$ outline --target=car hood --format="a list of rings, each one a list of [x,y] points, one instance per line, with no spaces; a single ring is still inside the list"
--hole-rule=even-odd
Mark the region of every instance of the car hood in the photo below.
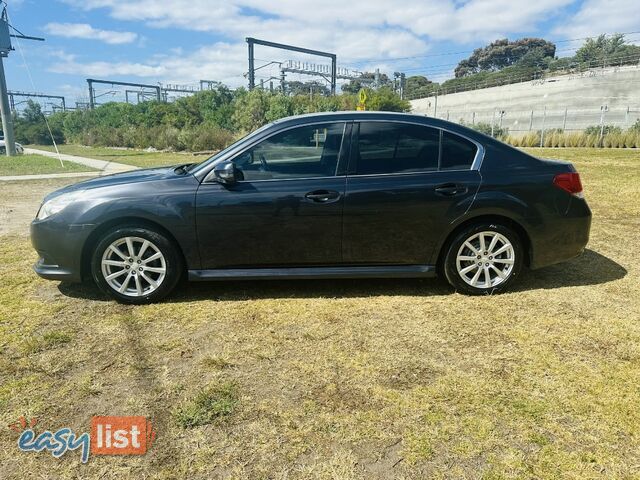
[[[104,187],[126,184],[132,184],[164,179],[181,175],[185,175],[175,173],[176,166],[155,168],[137,170],[98,177],[76,183],[55,191],[45,197],[44,201],[48,200],[62,194],[80,190],[89,190]]]

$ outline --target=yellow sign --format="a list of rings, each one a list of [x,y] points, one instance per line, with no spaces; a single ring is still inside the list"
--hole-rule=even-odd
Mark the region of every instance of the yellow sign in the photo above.
[[[359,104],[357,105],[356,110],[361,111],[367,110],[366,109],[366,105],[367,95],[365,89],[361,89],[358,96],[359,100]]]

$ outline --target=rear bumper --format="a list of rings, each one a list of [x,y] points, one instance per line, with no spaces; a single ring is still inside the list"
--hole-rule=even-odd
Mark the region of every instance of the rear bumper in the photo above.
[[[40,277],[51,280],[71,282],[82,282],[82,253],[83,247],[94,225],[69,225],[53,218],[42,221],[33,221],[30,228],[31,240],[33,246],[40,257],[33,268]]]
[[[556,216],[545,223],[539,231],[531,235],[531,255],[530,268],[535,269],[566,261],[583,253],[588,242],[592,218],[591,212],[585,200],[573,197],[564,215]]]

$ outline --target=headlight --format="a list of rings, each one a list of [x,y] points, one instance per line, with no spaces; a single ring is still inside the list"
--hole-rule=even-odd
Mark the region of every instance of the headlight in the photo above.
[[[37,215],[37,220],[43,220],[50,216],[60,212],[69,205],[80,198],[83,194],[85,190],[80,190],[62,194],[44,203],[40,208]]]

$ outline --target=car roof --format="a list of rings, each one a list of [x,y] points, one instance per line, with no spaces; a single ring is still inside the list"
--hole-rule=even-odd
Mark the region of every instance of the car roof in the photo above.
[[[386,120],[391,121],[401,121],[426,125],[441,128],[476,138],[475,131],[463,126],[449,121],[423,115],[397,112],[375,111],[339,111],[335,112],[324,112],[310,113],[286,117],[276,120],[270,124],[274,126],[280,127],[286,124],[291,125],[322,121],[382,121]]]

